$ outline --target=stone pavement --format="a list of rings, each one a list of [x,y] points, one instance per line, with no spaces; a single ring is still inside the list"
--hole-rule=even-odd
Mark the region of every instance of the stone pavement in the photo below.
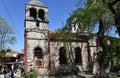
[[[2,74],[0,74],[0,78],[4,78],[4,75]]]
[[[19,70],[18,69],[16,73],[14,73],[15,78],[21,78],[21,71]]]

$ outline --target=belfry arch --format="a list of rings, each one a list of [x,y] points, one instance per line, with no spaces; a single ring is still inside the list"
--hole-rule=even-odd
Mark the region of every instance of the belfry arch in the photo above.
[[[35,8],[31,8],[29,9],[30,11],[30,19],[32,20],[36,20],[36,16],[37,12]]]
[[[38,20],[41,21],[45,21],[45,11],[43,9],[39,9],[41,10],[38,10]]]

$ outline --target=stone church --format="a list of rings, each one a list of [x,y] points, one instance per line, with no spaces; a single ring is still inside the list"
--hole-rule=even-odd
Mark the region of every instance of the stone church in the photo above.
[[[37,70],[41,76],[47,76],[54,73],[59,73],[59,72],[63,73],[66,72],[68,73],[77,70],[80,72],[85,71],[89,71],[90,68],[92,63],[93,63],[95,58],[94,54],[100,50],[101,50],[98,39],[97,39],[96,35],[92,34],[91,36],[90,34],[80,35],[78,36],[75,31],[77,31],[73,28],[71,31],[71,36],[70,40],[66,41],[62,41],[62,38],[55,38],[51,35],[56,33],[56,31],[50,31],[48,28],[49,24],[48,13],[48,7],[47,7],[42,3],[38,0],[30,0],[25,6],[25,10],[24,33],[25,44],[24,47],[25,61],[24,59],[25,65],[25,71],[27,72],[31,69],[29,68],[33,68],[37,69]],[[93,68],[93,73],[96,73],[97,65],[95,62]],[[67,47],[66,47],[65,43],[68,43],[68,41],[71,45]],[[75,68],[73,67],[77,67],[77,69]],[[72,63],[73,62],[74,62],[74,64]],[[73,52],[70,52],[71,51]],[[72,62],[71,61],[72,60]]]

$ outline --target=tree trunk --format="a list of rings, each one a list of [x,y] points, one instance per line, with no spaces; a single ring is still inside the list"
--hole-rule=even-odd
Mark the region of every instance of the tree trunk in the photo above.
[[[105,25],[104,21],[105,23],[104,18],[102,18],[99,22],[99,30],[97,34],[98,38],[100,42],[100,44],[102,48],[102,54],[99,60],[100,72],[98,76],[98,78],[108,78],[106,76],[108,75],[106,74],[105,73],[105,67],[104,66],[105,58],[107,55],[109,51],[109,46],[108,46],[106,41],[105,38],[104,31],[105,33],[105,27],[104,23]],[[104,71],[104,75],[103,73]]]

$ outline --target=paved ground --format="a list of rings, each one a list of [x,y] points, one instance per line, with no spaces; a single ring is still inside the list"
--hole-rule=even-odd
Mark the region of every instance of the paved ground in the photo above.
[[[4,78],[4,75],[2,74],[0,74],[0,78]]]

